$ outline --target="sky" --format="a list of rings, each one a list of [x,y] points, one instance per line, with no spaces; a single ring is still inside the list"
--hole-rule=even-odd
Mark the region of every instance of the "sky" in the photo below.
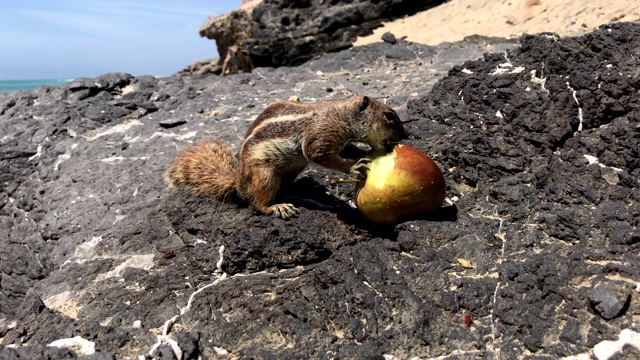
[[[240,0],[157,0],[151,1],[131,0],[0,0],[0,80],[57,79],[71,79],[79,77],[92,77],[111,72],[123,72],[138,76],[142,75],[165,76],[171,75],[200,60],[217,57],[215,41],[200,37],[198,31],[209,15],[219,15],[230,12],[240,5]]]

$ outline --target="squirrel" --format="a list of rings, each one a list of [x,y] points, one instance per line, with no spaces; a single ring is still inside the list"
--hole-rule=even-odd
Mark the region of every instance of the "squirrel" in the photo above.
[[[251,72],[254,68],[252,61],[247,50],[237,45],[233,45],[228,48],[222,67],[220,76],[242,73],[247,73]]]
[[[292,182],[309,163],[314,163],[326,168],[347,173],[360,173],[367,165],[368,159],[364,158],[357,161],[341,157],[340,153],[348,145],[355,142],[366,143],[374,151],[389,150],[408,135],[396,112],[390,107],[375,99],[365,96],[353,96],[344,100],[326,101],[308,104],[291,101],[279,101],[270,105],[257,117],[248,130],[241,145],[238,159],[223,142],[215,139],[206,139],[178,153],[165,175],[165,181],[170,189],[183,184],[196,195],[208,195],[222,201],[227,201],[235,197],[248,202],[258,211],[267,215],[274,214],[284,219],[291,217],[298,211],[291,203],[272,204],[282,186]]]

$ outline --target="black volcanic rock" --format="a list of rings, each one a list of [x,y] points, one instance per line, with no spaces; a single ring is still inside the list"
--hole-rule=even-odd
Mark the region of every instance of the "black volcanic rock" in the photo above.
[[[606,320],[610,320],[623,314],[631,298],[631,291],[627,289],[624,283],[618,284],[612,281],[600,279],[591,290],[589,297],[590,304],[597,313]]]
[[[444,1],[428,0],[391,0],[369,1],[336,0],[328,1],[310,0],[306,1],[292,0],[264,0],[253,9],[252,15],[253,25],[251,35],[242,43],[248,50],[255,66],[268,66],[273,67],[299,65],[324,53],[340,51],[351,47],[358,36],[370,35],[374,29],[380,26],[383,20],[389,20],[414,13],[438,5]]]
[[[204,74],[210,72],[218,74],[230,46],[238,46],[248,51],[254,66],[261,67],[274,67],[298,65],[328,52],[335,52],[349,48],[356,40],[358,36],[370,35],[374,29],[382,25],[382,21],[391,20],[436,6],[444,2],[436,0],[401,1],[393,0],[372,1],[368,0],[337,0],[327,1],[311,0],[307,1],[291,0],[263,0],[253,7],[248,4],[230,13],[215,17],[209,17],[199,31],[200,36],[215,40],[219,55],[217,59],[197,62],[182,71],[184,75]]]
[[[640,315],[638,288],[640,255],[638,227],[640,220],[639,162],[640,136],[638,52],[640,45],[640,24],[609,25],[579,38],[560,38],[552,34],[522,37],[522,46],[469,39],[465,42],[432,47],[395,40],[328,54],[295,68],[258,68],[252,73],[224,77],[210,76],[154,78],[111,73],[95,79],[80,79],[64,86],[0,95],[0,358],[72,358],[82,356],[74,351],[46,346],[54,341],[78,336],[94,343],[96,352],[86,358],[391,358],[495,358],[589,356],[596,345],[634,331]],[[256,214],[241,205],[192,196],[183,190],[167,190],[161,177],[177,151],[204,137],[221,138],[235,151],[250,123],[269,103],[295,95],[305,102],[341,98],[357,93],[375,96],[397,109],[412,135],[407,142],[429,154],[443,170],[447,183],[447,205],[440,214],[408,221],[391,228],[370,224],[349,204],[354,188],[331,186],[331,180],[342,176],[317,167],[308,168],[282,197],[300,208],[299,216],[288,221]],[[638,352],[628,344],[618,356],[632,356]],[[473,268],[462,268],[457,259],[471,260]]]

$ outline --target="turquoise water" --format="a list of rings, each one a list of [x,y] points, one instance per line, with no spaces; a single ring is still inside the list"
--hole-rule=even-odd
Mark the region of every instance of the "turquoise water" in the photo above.
[[[38,80],[0,80],[0,92],[13,92],[15,91],[32,89],[44,85],[55,87],[59,86],[71,80],[72,79],[40,79]]]

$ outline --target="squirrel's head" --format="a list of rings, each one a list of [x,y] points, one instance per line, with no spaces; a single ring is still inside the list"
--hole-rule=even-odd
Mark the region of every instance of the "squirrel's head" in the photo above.
[[[390,107],[375,99],[365,96],[355,96],[352,98],[355,102],[362,122],[364,132],[362,140],[370,145],[376,150],[390,150],[398,143],[402,140],[407,138],[408,135],[396,112]]]

